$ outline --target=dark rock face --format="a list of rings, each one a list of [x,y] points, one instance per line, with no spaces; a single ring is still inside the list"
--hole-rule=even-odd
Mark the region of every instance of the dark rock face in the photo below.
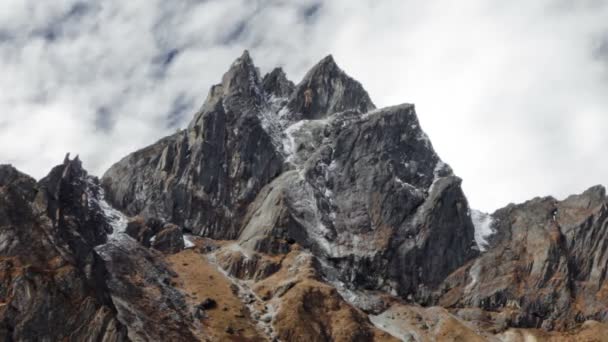
[[[449,278],[444,286],[446,291],[441,297],[439,303],[448,306],[476,306],[492,311],[511,310],[515,312],[510,325],[525,327],[541,327],[547,329],[566,329],[590,319],[605,321],[608,317],[608,283],[606,279],[608,260],[608,201],[603,187],[593,187],[582,194],[572,196],[563,201],[558,201],[552,198],[537,198],[519,205],[510,205],[493,213],[495,233],[491,240],[491,248],[477,259]]]
[[[276,69],[262,79],[246,51],[223,77],[222,83],[212,87],[206,101],[187,129],[127,157],[110,168],[103,177],[103,183],[111,203],[129,214],[171,222],[201,236],[219,239],[238,239],[243,248],[272,254],[288,252],[290,244],[296,242],[308,248],[325,261],[327,277],[365,288],[395,291],[401,295],[415,294],[421,298],[441,283],[449,273],[477,255],[473,247],[473,226],[468,215],[468,204],[460,188],[460,181],[436,154],[418,122],[413,105],[408,104],[377,110],[362,86],[343,72],[329,55],[312,68],[295,88],[281,70]],[[229,269],[247,270],[247,274],[265,274],[269,271],[250,269],[258,263],[240,263]]]
[[[114,302],[118,312],[118,317],[128,328],[128,335],[130,340],[139,341],[199,341],[194,332],[197,328],[183,294],[173,287],[171,283],[175,275],[166,264],[159,252],[143,247],[132,239],[124,238],[98,247],[97,250],[106,263],[110,277],[108,284]]]
[[[263,77],[262,86],[265,93],[280,98],[288,97],[293,91],[295,87],[292,81],[288,80],[286,75],[281,68],[275,68],[273,71]]]
[[[232,239],[237,237],[239,226],[246,209],[261,188],[280,173],[283,162],[281,156],[275,149],[257,114],[266,105],[261,86],[261,79],[249,56],[246,52],[224,76],[221,84],[213,86],[203,107],[191,123],[188,129],[137,152],[127,157],[107,171],[103,179],[110,202],[131,215],[139,214],[146,218],[155,217],[164,221],[175,223],[194,233],[218,239]]]
[[[126,329],[116,318],[117,313],[104,280],[107,276],[105,265],[93,249],[95,245],[105,240],[105,232],[108,227],[100,223],[102,214],[98,208],[89,205],[89,196],[95,196],[88,191],[86,172],[82,169],[79,161],[66,159],[65,163],[57,167],[38,184],[33,179],[20,173],[10,166],[0,166],[0,298],[0,336],[3,341],[20,340],[121,341],[126,340]]]

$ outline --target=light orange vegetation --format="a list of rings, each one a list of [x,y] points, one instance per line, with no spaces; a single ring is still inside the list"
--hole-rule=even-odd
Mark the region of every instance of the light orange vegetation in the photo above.
[[[368,320],[364,313],[346,303],[340,296],[334,288],[318,281],[308,279],[298,283],[281,298],[281,309],[277,315],[274,327],[282,341],[396,341],[398,340],[374,327]]]
[[[293,251],[284,258],[280,271],[259,282],[254,288],[259,297],[272,301],[274,305],[278,304],[278,312],[273,322],[273,326],[279,338],[284,341],[398,341],[390,335],[374,327],[364,313],[345,302],[335,289],[331,286],[321,282],[317,277],[312,264],[312,258],[295,247]]]
[[[217,303],[217,308],[206,311],[207,317],[201,320],[205,334],[210,341],[266,341],[256,330],[255,324],[250,318],[248,310],[232,289],[232,283],[213,265],[208,262],[205,256],[192,249],[188,249],[176,254],[167,256],[167,260],[178,276],[175,280],[175,286],[187,293],[187,297],[192,307],[207,298],[213,298]],[[234,330],[234,334],[230,334],[225,331],[229,326]]]

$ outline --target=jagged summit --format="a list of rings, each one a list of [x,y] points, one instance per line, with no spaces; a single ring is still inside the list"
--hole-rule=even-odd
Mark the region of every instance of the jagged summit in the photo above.
[[[262,80],[248,53],[244,53],[211,91],[211,95],[188,129],[129,156],[109,169],[102,179],[110,202],[130,215],[158,218],[181,226],[195,234],[216,239],[234,239],[246,250],[267,253],[281,253],[289,249],[289,241],[294,241],[328,261],[327,271],[337,282],[350,278],[354,286],[362,286],[409,294],[422,286],[434,287],[449,272],[476,255],[472,222],[467,215],[468,205],[460,187],[460,181],[438,157],[418,121],[413,105],[402,105],[371,111],[375,107],[363,87],[339,68],[330,55],[312,68],[294,89],[281,69],[275,69]],[[447,257],[423,257],[439,246],[452,246]],[[417,242],[409,238],[418,231],[426,231]],[[418,267],[405,267],[402,260],[417,261]],[[451,210],[439,210],[436,206],[440,202]],[[289,96],[279,96],[290,90]]]
[[[222,85],[224,89],[224,93],[228,95],[232,93],[242,94],[250,96],[256,96],[259,92],[260,78],[259,71],[250,56],[246,49],[241,56],[235,60],[228,71],[224,75],[222,79]]]
[[[291,111],[298,114],[298,117],[306,119],[315,119],[320,118],[328,114],[349,110],[353,110],[363,113],[375,109],[375,106],[367,93],[360,83],[353,79],[338,67],[332,55],[328,55],[319,62],[307,73],[303,79],[297,86],[294,92],[290,97],[288,106]]]
[[[294,83],[288,79],[285,73],[281,67],[277,67],[263,77],[263,88],[265,93],[278,98],[284,98],[288,97],[292,93],[295,88]]]
[[[280,119],[295,121],[305,119],[320,119],[330,114],[352,110],[359,113],[365,113],[376,108],[365,90],[360,83],[349,76],[338,66],[331,55],[326,56],[307,72],[302,81],[296,86],[287,77],[281,68],[276,68],[262,78],[249,53],[246,49],[242,55],[233,62],[227,72],[223,75],[221,83],[213,86],[200,112],[194,119],[190,126],[200,125],[200,120],[204,112],[215,110],[221,99],[230,98],[238,98],[238,103],[246,103],[251,108],[258,108],[272,105],[275,118],[283,108],[284,117]],[[231,110],[224,100],[223,104],[229,112]]]

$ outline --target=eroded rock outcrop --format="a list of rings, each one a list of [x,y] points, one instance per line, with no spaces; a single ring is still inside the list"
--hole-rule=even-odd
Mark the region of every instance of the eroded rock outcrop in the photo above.
[[[448,278],[439,303],[445,306],[475,306],[490,311],[504,311],[508,316],[510,326],[544,328],[548,330],[559,329],[570,329],[587,320],[607,321],[608,317],[608,304],[606,275],[608,268],[608,202],[604,187],[592,187],[582,194],[569,197],[561,202],[550,197],[537,198],[519,205],[510,205],[493,213],[495,235],[490,238],[490,248],[478,258]]]
[[[201,340],[203,335],[193,319],[191,311],[182,292],[178,291],[172,284],[176,275],[166,263],[162,254],[154,250],[143,247],[134,240],[127,238],[122,238],[100,246],[96,249],[104,260],[110,276],[107,282],[114,303],[118,312],[118,319],[127,326],[130,340],[139,341],[192,341]]]
[[[99,207],[91,205],[88,178],[78,159],[71,160],[67,159],[64,163],[56,167],[39,183],[10,166],[0,165],[0,321],[0,336],[3,341],[59,340],[80,341],[88,340],[121,341],[126,340],[127,330],[117,318],[117,312],[105,282],[107,271],[103,262],[94,250],[95,246],[106,240],[106,233],[112,230],[103,220],[103,214]]]
[[[77,158],[72,161],[67,156],[64,163],[56,167],[39,183],[8,165],[0,166],[0,335],[3,341],[98,341],[161,340],[168,336],[175,341],[193,341],[197,330],[181,293],[170,286],[172,271],[164,264],[162,255],[141,246],[122,232],[128,223],[121,213],[111,208],[105,201],[97,179],[88,175]],[[179,243],[184,244],[180,229]],[[163,326],[156,324],[162,320]]]

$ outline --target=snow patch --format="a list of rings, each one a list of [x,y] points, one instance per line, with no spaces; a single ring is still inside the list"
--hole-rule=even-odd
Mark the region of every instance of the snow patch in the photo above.
[[[470,212],[472,221],[475,228],[475,233],[474,235],[476,243],[478,247],[482,252],[486,250],[488,246],[487,238],[492,235],[495,231],[492,227],[494,221],[493,217],[489,214],[476,210],[471,210]]]
[[[282,141],[283,152],[286,157],[286,162],[291,164],[295,164],[294,160],[296,156],[297,152],[297,147],[295,133],[299,131],[308,120],[303,120],[295,123],[285,129],[284,133],[284,137]]]
[[[100,200],[99,205],[102,210],[107,221],[113,229],[112,233],[108,235],[108,239],[113,239],[118,238],[119,234],[124,233],[127,227],[128,221],[127,217],[119,211],[113,208],[104,200]]]
[[[195,245],[193,241],[192,240],[192,236],[184,234],[183,237],[184,245],[184,249],[187,249],[195,247]]]
[[[282,137],[282,150],[287,162],[296,167],[300,167],[306,160],[308,156],[299,152],[300,145],[304,143],[308,151],[316,149],[321,144],[323,139],[321,135],[323,127],[333,120],[333,117],[315,120],[300,120],[290,125],[284,129]]]
[[[90,177],[87,181],[87,197],[89,206],[97,205],[101,209],[102,213],[106,220],[106,222],[112,227],[112,233],[108,234],[108,240],[118,239],[126,230],[128,222],[128,218],[121,212],[113,208],[105,199],[105,193],[103,189],[93,182],[93,181]],[[97,195],[93,192],[93,188],[97,189]]]
[[[269,135],[273,144],[278,151],[282,150],[283,142],[283,132],[285,128],[290,123],[287,117],[289,113],[287,109],[281,107],[286,103],[287,99],[285,98],[280,98],[272,96],[268,101],[268,103],[264,108],[259,111],[259,117],[262,127]]]

